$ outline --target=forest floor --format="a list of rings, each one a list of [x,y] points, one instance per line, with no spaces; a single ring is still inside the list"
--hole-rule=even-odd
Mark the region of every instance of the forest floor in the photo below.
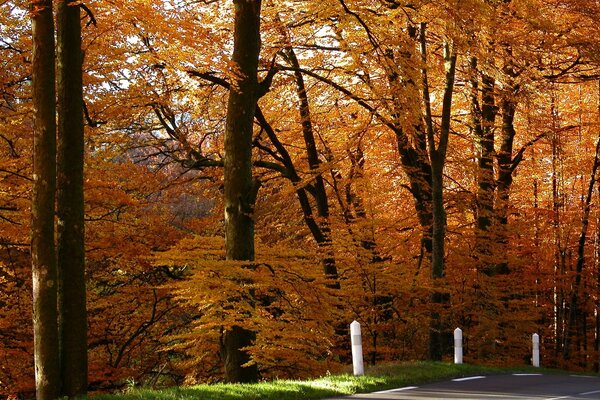
[[[365,376],[358,377],[348,374],[330,375],[312,380],[301,381],[293,380],[280,380],[250,384],[220,384],[179,387],[157,390],[133,388],[119,394],[94,396],[94,400],[205,400],[296,400],[323,399],[328,397],[371,392],[459,377],[483,374],[497,374],[517,372],[533,372],[556,373],[560,371],[528,367],[498,368],[464,364],[459,365],[437,362],[412,362],[401,364],[378,366],[367,369]]]

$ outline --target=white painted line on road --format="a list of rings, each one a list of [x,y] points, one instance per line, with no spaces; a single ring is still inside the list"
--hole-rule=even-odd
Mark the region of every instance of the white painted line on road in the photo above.
[[[573,397],[570,396],[563,396],[559,397],[556,397],[544,399],[545,400],[553,400],[568,399]]]
[[[539,373],[514,373],[513,376],[543,376],[543,374]]]
[[[597,378],[594,376],[578,375],[570,375],[571,377],[586,378]]]
[[[394,389],[387,390],[375,392],[373,393],[378,394],[392,393],[400,391],[404,391],[409,390],[416,389],[419,387],[413,386],[407,386],[409,387],[405,387]]]
[[[600,393],[600,390],[597,390],[588,392],[580,393],[577,395],[588,395]]]
[[[467,377],[463,378],[452,379],[453,382],[459,382],[471,380],[482,379],[486,377],[484,376],[475,376],[471,377]]]

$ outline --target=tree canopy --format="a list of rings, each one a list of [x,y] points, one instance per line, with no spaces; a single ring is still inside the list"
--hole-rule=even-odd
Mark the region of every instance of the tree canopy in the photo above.
[[[362,323],[366,362],[448,357],[454,327],[464,329],[466,362],[527,363],[531,333],[540,333],[544,365],[596,371],[600,369],[600,193],[598,144],[600,140],[600,4],[581,0],[448,0],[405,2],[394,0],[252,1],[254,25],[244,32],[235,16],[237,1],[145,0],[88,0],[74,5],[80,15],[83,103],[74,105],[84,124],[83,180],[88,334],[89,392],[110,391],[135,383],[158,387],[187,383],[232,380],[225,375],[231,332],[243,332],[235,360],[256,378],[312,376],[339,369],[350,360],[347,326],[355,319]],[[31,25],[42,15],[36,1],[0,1],[0,396],[31,395],[35,390],[32,258],[41,242],[31,241],[33,193],[39,195],[41,174],[55,169],[50,164],[38,171],[32,163],[40,118],[37,73],[50,73],[51,59],[41,71],[35,69],[40,47],[54,51],[54,43],[40,44]],[[243,141],[245,153],[236,162],[231,140]],[[77,194],[59,195],[58,209]],[[46,204],[54,219],[54,198]],[[51,125],[57,110],[46,110]]]

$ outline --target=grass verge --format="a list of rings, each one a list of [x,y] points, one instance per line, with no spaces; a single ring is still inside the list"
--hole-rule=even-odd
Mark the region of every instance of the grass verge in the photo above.
[[[512,368],[497,368],[463,364],[459,365],[448,364],[439,362],[413,362],[393,365],[379,366],[367,370],[365,376],[357,377],[348,374],[327,376],[308,381],[281,380],[251,384],[225,384],[201,385],[186,387],[178,387],[160,390],[140,389],[132,389],[123,394],[105,395],[94,396],[94,400],[245,400],[308,400],[370,392],[465,376],[485,374],[497,374],[515,372],[549,372],[546,370],[534,369],[526,367]]]

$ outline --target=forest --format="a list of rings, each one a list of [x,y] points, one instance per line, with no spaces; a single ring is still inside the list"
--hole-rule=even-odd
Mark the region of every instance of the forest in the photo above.
[[[0,398],[32,398],[38,390],[38,400],[114,391],[133,384],[160,387],[207,382],[249,382],[262,379],[311,377],[339,371],[350,363],[349,324],[356,319],[362,326],[365,362],[370,365],[402,360],[450,360],[454,327],[464,330],[465,363],[496,365],[530,364],[531,333],[540,334],[543,366],[600,372],[600,1],[593,0],[0,0]]]

